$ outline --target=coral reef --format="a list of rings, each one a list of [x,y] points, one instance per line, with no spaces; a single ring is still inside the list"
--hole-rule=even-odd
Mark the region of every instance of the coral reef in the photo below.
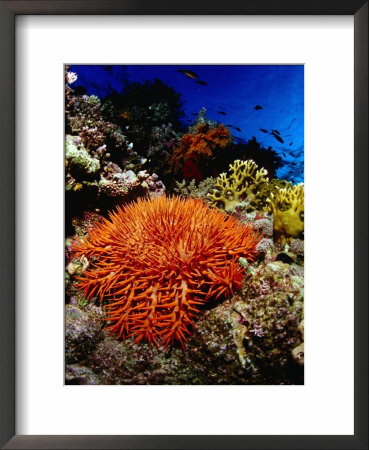
[[[268,200],[268,208],[271,213],[273,213],[274,221],[273,219],[274,237],[275,241],[282,243],[282,244],[295,238],[300,238],[303,236],[304,228],[304,187],[303,182],[299,184],[292,187],[293,188],[278,189],[276,194],[271,194]]]
[[[93,177],[97,174],[100,169],[100,163],[98,159],[92,157],[85,148],[80,137],[76,136],[75,137],[66,135],[65,150],[66,166],[68,169],[68,176],[72,179],[74,174],[77,178],[80,174],[84,179]],[[72,188],[77,191],[76,185],[72,182],[66,184],[66,189]]]
[[[66,98],[66,121],[65,125],[67,134],[80,137],[83,144],[91,156],[108,159],[119,164],[126,155],[132,153],[129,140],[123,134],[119,126],[106,120],[104,107],[99,99],[95,95],[90,96],[86,95],[78,96],[73,95],[72,90]]]
[[[225,171],[226,168],[236,160],[248,160],[252,159],[259,167],[263,167],[268,173],[270,179],[276,178],[278,169],[282,166],[282,159],[275,150],[270,147],[266,148],[262,147],[260,143],[256,141],[255,137],[245,142],[241,139],[237,139],[237,143],[235,143],[228,148],[226,152],[222,152],[217,155],[217,158],[213,162],[214,169],[217,175]]]
[[[206,117],[206,108],[202,107],[199,112],[194,122],[193,123],[189,128],[189,133],[196,134],[199,125],[208,125],[210,128],[215,129],[219,124],[218,122],[211,120]]]
[[[97,375],[89,368],[75,364],[67,364],[65,371],[65,385],[96,385],[101,383]]]
[[[88,95],[80,77],[65,66],[65,202],[66,206],[65,279],[65,384],[302,384],[304,379],[304,316],[303,312],[304,228],[304,186],[276,178],[277,171],[290,179],[296,164],[297,154],[289,142],[277,152],[271,147],[265,148],[253,137],[247,141],[232,130],[252,136],[252,131],[228,104],[208,103],[214,117],[227,116],[226,125],[207,118],[205,107],[196,115],[188,106],[185,123],[180,94],[162,81],[131,82],[125,77],[123,91],[115,92],[108,79],[105,91],[93,90],[100,96]],[[287,166],[278,153],[291,161]],[[283,163],[286,170],[279,170]]]
[[[103,339],[96,342],[78,366],[74,363],[66,366],[68,384],[257,384],[303,384],[303,361],[301,353],[301,345],[303,341],[303,275],[301,267],[278,262],[267,261],[257,266],[248,266],[249,277],[244,288],[231,298],[206,310],[198,319],[192,333],[189,337],[185,349],[178,347],[169,347],[165,350],[150,346],[147,342],[134,342],[134,336],[122,342],[113,338],[105,330]],[[92,314],[87,311],[88,317]]]
[[[144,338],[150,343],[164,347],[178,340],[183,346],[196,317],[200,314],[200,307],[210,299],[232,294],[240,287],[244,276],[244,271],[237,261],[240,256],[251,262],[257,258],[256,246],[260,239],[259,234],[254,232],[250,224],[241,225],[234,219],[215,209],[211,210],[201,201],[193,199],[167,198],[163,196],[148,200],[140,200],[110,213],[110,219],[97,224],[86,239],[77,239],[74,245],[75,257],[86,256],[91,264],[78,279],[85,296],[92,300],[95,296],[107,303],[105,307],[110,330],[119,337],[135,336],[137,342]]]
[[[98,209],[104,214],[119,204],[130,202],[138,197],[160,195],[165,192],[165,186],[156,173],[141,169],[146,160],[133,149],[134,145],[123,133],[118,124],[110,121],[115,119],[116,112],[112,103],[106,100],[103,104],[99,98],[93,95],[77,95],[69,85],[77,77],[66,67],[66,104],[65,111],[66,115],[65,124],[66,130],[65,153],[66,205],[66,213],[67,233],[71,233],[70,223],[73,217],[82,215],[85,210]]]
[[[266,199],[271,196],[272,192],[275,195],[278,191],[280,189],[292,188],[293,184],[287,180],[274,178],[261,186],[260,192],[260,196]],[[263,208],[266,209],[268,208]]]
[[[134,142],[138,153],[146,157],[148,148],[149,150],[152,131],[153,127],[160,127],[164,124],[172,124],[174,128],[180,130],[181,126],[180,121],[183,116],[181,97],[179,93],[159,79],[155,79],[152,81],[146,81],[142,83],[136,82],[126,82],[122,92],[114,92],[105,99],[111,102],[115,109],[114,118],[115,122],[122,127],[130,141]]]
[[[219,151],[213,152],[213,156],[211,162],[211,170],[207,167],[201,167],[201,173],[203,177],[210,176],[216,177],[223,172],[236,160],[247,160],[252,159],[258,166],[266,169],[270,178],[275,178],[278,170],[282,165],[282,159],[275,150],[270,147],[266,148],[262,147],[260,143],[257,142],[255,136],[246,142],[238,138],[234,141],[232,138],[227,146],[226,151]],[[206,117],[206,109],[202,107],[192,126],[189,127],[188,133],[195,134],[199,125],[206,125],[212,129],[216,129],[220,124]],[[192,178],[187,175],[186,179]]]
[[[264,236],[268,237],[272,237],[273,235],[273,223],[271,219],[270,221],[270,218],[265,217],[263,218],[256,218],[253,223],[253,225],[254,229],[259,230],[262,232]]]
[[[94,227],[99,222],[103,221],[104,217],[97,213],[92,211],[84,211],[81,217],[73,217],[72,222],[76,236],[82,238],[88,235],[88,234]],[[72,242],[68,242],[68,247],[69,255],[71,255],[69,246]]]
[[[299,257],[303,258],[304,254],[304,240],[298,239],[294,239],[290,244],[289,248],[291,252],[298,256]]]
[[[74,363],[84,358],[95,346],[103,337],[99,323],[90,315],[73,305],[66,305],[65,322],[65,359],[67,363]]]
[[[244,326],[243,343],[246,357],[263,377],[272,378],[282,374],[288,366],[292,364],[292,350],[301,343],[301,338],[299,326],[303,318],[303,269],[295,265],[291,266],[280,261],[266,261],[256,268],[250,268],[250,278],[241,295],[241,301],[235,303],[235,308],[240,316],[240,321]],[[265,384],[266,380],[259,380]]]
[[[269,238],[264,238],[258,243],[257,247],[257,251],[265,257],[265,256],[275,248],[274,245],[273,239]]]
[[[172,124],[168,123],[160,126],[155,126],[151,129],[151,133],[149,139],[149,143],[148,150],[146,155],[148,160],[146,164],[150,169],[158,174],[162,179],[168,171],[168,164],[172,156],[174,149],[178,147],[182,133],[175,131]]]
[[[216,206],[221,207],[227,211],[232,211],[241,204],[244,210],[250,211],[255,210],[261,210],[263,205],[264,199],[260,192],[262,186],[268,182],[267,171],[262,168],[260,170],[253,160],[243,161],[237,160],[229,166],[231,174],[228,177],[224,172],[217,178],[214,191],[208,195]]]
[[[176,181],[176,187],[173,189],[175,194],[179,195],[185,198],[200,198],[207,202],[211,201],[207,195],[213,191],[216,181],[213,177],[209,177],[204,180],[200,182],[196,185],[196,181],[193,180],[187,184],[186,179],[181,182]]]

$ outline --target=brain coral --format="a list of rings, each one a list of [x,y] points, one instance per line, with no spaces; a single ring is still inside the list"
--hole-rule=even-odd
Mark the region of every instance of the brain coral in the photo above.
[[[90,263],[79,279],[79,286],[88,298],[98,297],[105,302],[106,319],[109,323],[108,329],[121,338],[135,336],[137,342],[143,339],[158,346],[167,346],[178,340],[183,347],[195,318],[200,312],[199,307],[212,297],[216,299],[223,295],[229,295],[239,288],[245,274],[237,261],[241,256],[252,262],[257,256],[256,246],[261,238],[249,224],[241,225],[234,219],[215,209],[211,209],[198,199],[168,198],[164,196],[153,199],[141,199],[110,214],[110,218],[96,225],[87,238],[76,240],[73,251],[76,256],[86,255]]]

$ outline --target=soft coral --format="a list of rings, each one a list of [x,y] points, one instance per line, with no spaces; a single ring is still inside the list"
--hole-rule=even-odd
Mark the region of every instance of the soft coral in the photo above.
[[[206,124],[200,124],[197,128],[195,133],[189,133],[182,136],[179,147],[173,153],[171,161],[171,165],[175,174],[181,171],[185,179],[196,178],[198,182],[202,178],[200,166],[211,159],[216,151],[227,147],[232,141],[231,134],[228,128],[221,124],[214,128]],[[195,172],[196,176],[192,176]]]

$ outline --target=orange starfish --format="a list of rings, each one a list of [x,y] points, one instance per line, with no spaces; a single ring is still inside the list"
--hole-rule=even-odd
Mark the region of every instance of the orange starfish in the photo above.
[[[233,218],[216,209],[211,209],[200,200],[175,197],[169,198],[163,196],[152,199],[140,199],[135,203],[119,208],[106,219],[96,225],[87,238],[77,240],[73,250],[76,256],[86,255],[90,263],[79,279],[79,286],[90,300],[96,296],[105,301],[106,319],[109,323],[109,329],[119,337],[136,336],[136,343],[143,339],[158,346],[166,347],[178,340],[183,347],[195,319],[200,313],[200,307],[211,297],[217,298],[232,294],[239,288],[244,277],[244,271],[237,262],[241,256],[252,262],[257,258],[256,246],[260,239],[249,224],[241,225]]]

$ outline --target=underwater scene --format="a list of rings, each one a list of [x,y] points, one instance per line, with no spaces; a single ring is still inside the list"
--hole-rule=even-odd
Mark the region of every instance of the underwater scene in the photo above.
[[[304,65],[65,65],[65,385],[304,385]]]

